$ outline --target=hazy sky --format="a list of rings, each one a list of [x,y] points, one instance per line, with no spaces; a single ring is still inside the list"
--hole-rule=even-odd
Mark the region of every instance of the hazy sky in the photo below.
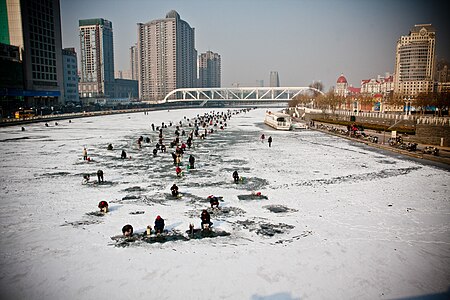
[[[228,87],[235,83],[245,86],[256,86],[256,80],[263,80],[268,87],[270,71],[278,71],[281,86],[306,86],[314,80],[322,80],[326,90],[335,83],[340,74],[344,73],[350,84],[360,87],[360,80],[394,71],[396,41],[402,35],[407,35],[414,24],[431,23],[437,30],[437,56],[450,59],[450,39],[449,4],[438,0],[419,1],[411,0],[342,0],[338,1],[322,0],[154,0],[61,0],[61,12],[64,47],[76,47],[79,54],[78,19],[104,18],[113,22],[115,61],[115,70],[129,70],[129,49],[137,40],[137,23],[145,23],[155,19],[164,18],[167,12],[173,9],[195,29],[195,45],[199,54],[208,50],[219,53],[222,60],[222,87]]]

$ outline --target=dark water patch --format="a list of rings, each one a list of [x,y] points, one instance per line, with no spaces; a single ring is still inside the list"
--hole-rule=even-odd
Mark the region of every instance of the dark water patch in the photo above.
[[[13,141],[26,140],[31,138],[29,137],[17,137],[19,138],[14,138],[4,139],[0,140],[0,142],[8,142]]]
[[[381,164],[387,164],[392,165],[397,163],[398,162],[384,159],[380,159],[380,160],[375,161]]]
[[[60,172],[48,173],[44,173],[39,176],[46,177],[54,177],[67,176],[71,174],[72,173],[62,171]]]
[[[193,229],[195,230],[187,230],[186,232],[188,235],[189,239],[197,239],[210,238],[214,238],[224,236],[230,236],[231,234],[225,231],[213,229],[207,230],[197,229]]]
[[[264,222],[256,222],[252,220],[247,220],[243,221],[237,221],[237,224],[241,225],[244,229],[248,229],[251,232],[255,232],[259,235],[268,236],[273,236],[277,234],[282,234],[288,232],[289,230],[294,228],[294,226],[282,223],[275,224]]]
[[[87,220],[82,220],[78,221],[68,222],[67,221],[63,224],[60,226],[72,226],[76,228],[85,226],[90,225],[98,224],[101,223],[101,220],[97,219],[89,219]]]
[[[121,191],[128,192],[140,192],[145,191],[145,189],[139,186],[133,186],[135,187],[130,187],[123,190]]]
[[[128,195],[124,197],[123,196],[122,200],[135,200],[140,199],[140,197],[135,195]]]
[[[292,212],[296,212],[299,210],[289,208],[285,206],[281,205],[267,205],[262,207],[274,213],[283,213]]]
[[[384,179],[399,176],[407,175],[413,171],[423,168],[419,166],[418,167],[414,167],[395,169],[390,169],[382,170],[378,172],[374,172],[361,174],[352,174],[345,176],[334,177],[329,179],[321,179],[302,181],[296,183],[279,185],[272,188],[286,188],[290,186],[308,186],[315,187],[325,185],[329,185],[345,183],[355,183],[367,181],[371,181],[379,179]]]
[[[268,197],[264,195],[251,194],[247,194],[245,195],[239,195],[237,196],[239,200],[263,200],[268,199]]]
[[[96,211],[94,212],[90,212],[86,213],[87,216],[102,217],[106,216],[105,215],[105,213],[100,211]]]
[[[223,220],[227,218],[240,216],[244,216],[246,212],[243,209],[235,207],[220,207],[220,206],[217,208],[206,208],[206,211],[207,210],[210,215],[211,219],[214,219]],[[196,219],[200,219],[201,214],[203,209],[205,209],[204,206],[202,209],[196,210],[191,210],[186,213],[186,215],[190,217]]]

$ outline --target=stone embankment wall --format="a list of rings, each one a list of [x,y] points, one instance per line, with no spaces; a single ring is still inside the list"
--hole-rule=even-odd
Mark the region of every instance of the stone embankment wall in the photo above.
[[[361,124],[381,125],[388,127],[392,126],[391,130],[395,130],[399,128],[406,128],[415,130],[415,135],[410,135],[408,141],[424,144],[436,145],[439,146],[450,147],[450,123],[447,118],[442,122],[425,122],[420,120],[408,119],[402,119],[403,116],[385,115],[381,115],[378,117],[359,116],[356,112],[354,117],[347,115],[328,113],[313,111],[306,112],[303,110],[298,110],[299,115],[304,117],[302,118],[308,122],[314,119],[337,121],[355,122]],[[288,112],[293,114],[293,109]]]
[[[416,133],[413,138],[415,142],[425,144],[435,145],[447,147],[450,147],[450,126],[441,126],[435,125],[417,124],[416,127]],[[442,140],[442,145],[441,143]]]

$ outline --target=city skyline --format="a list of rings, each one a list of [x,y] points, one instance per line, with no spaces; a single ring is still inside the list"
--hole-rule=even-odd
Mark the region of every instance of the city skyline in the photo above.
[[[61,13],[63,32],[63,47],[74,47],[78,49],[78,23],[79,19],[104,18],[112,21],[114,34],[115,68],[124,71],[130,69],[129,50],[137,41],[137,23],[144,23],[160,18],[173,9],[195,29],[195,45],[198,53],[209,51],[220,53],[222,57],[222,86],[231,87],[233,83],[238,83],[242,86],[254,86],[256,81],[262,79],[268,82],[270,71],[276,69],[283,79],[282,86],[293,86],[308,85],[314,80],[323,82],[326,90],[335,85],[336,80],[342,72],[353,86],[359,86],[361,80],[394,71],[396,42],[401,36],[409,33],[410,28],[416,24],[430,23],[437,29],[436,50],[437,58],[449,59],[450,49],[449,29],[443,15],[447,4],[441,4],[437,1],[379,1],[375,2],[346,0],[342,1],[257,1],[253,0],[239,1],[135,1],[128,2],[100,0],[89,2],[84,0],[76,1],[61,0]],[[134,12],[123,16],[123,11]]]

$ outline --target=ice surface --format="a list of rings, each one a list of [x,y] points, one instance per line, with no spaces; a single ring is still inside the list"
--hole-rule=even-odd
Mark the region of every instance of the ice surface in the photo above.
[[[277,132],[263,125],[264,109],[233,115],[224,131],[219,130],[203,140],[194,139],[194,148],[186,152],[196,157],[196,169],[186,170],[188,155],[183,158],[184,177],[176,178],[170,148],[154,157],[152,151],[158,138],[151,128],[172,121],[175,125],[163,131],[166,144],[173,138],[176,122],[194,117],[210,110],[191,109],[105,116],[58,122],[58,126],[45,127],[43,122],[28,125],[23,133],[19,127],[0,128],[1,172],[1,256],[0,282],[2,299],[360,299],[395,298],[446,292],[450,284],[450,175],[448,171],[315,131]],[[145,238],[130,242],[111,238],[120,235],[123,224],[132,224],[137,237],[142,235],[158,214],[163,217],[170,235],[168,239]],[[200,213],[204,208],[210,211],[214,229],[225,236],[189,238],[186,232],[191,224],[200,227]],[[209,209],[208,195],[221,195],[220,210]],[[95,213],[100,200],[109,201],[109,214]],[[260,191],[267,199],[239,200],[238,196],[247,196]],[[271,149],[258,138],[263,133],[274,138]],[[178,185],[182,198],[174,198],[169,193],[173,182]],[[231,174],[236,169],[246,180],[234,185]],[[139,149],[136,142],[140,135],[152,139]],[[105,183],[97,184],[96,171],[104,170]],[[81,160],[84,145],[92,162]],[[123,148],[132,159],[119,158]],[[83,174],[91,174],[90,182],[83,184]],[[106,150],[109,143],[113,144],[114,150]]]

